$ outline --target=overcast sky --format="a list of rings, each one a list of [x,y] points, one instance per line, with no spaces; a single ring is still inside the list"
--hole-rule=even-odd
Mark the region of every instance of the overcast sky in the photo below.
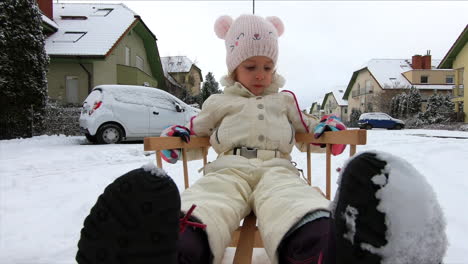
[[[468,1],[462,1],[339,1],[255,1],[255,14],[262,16],[279,16],[285,26],[285,31],[279,41],[280,48],[277,71],[287,79],[285,89],[294,91],[298,97],[301,108],[309,108],[312,103],[338,85],[347,85],[354,71],[360,69],[369,59],[380,58],[408,59],[415,54],[425,54],[429,49],[433,58],[442,59],[468,22]],[[252,14],[252,1],[121,1],[140,16],[156,37],[161,56],[185,55],[197,63],[204,77],[211,70],[217,80],[226,73],[224,42],[215,35],[213,28],[215,20],[222,15],[229,15],[235,18],[241,14]],[[115,3],[110,1],[93,1],[105,3]]]

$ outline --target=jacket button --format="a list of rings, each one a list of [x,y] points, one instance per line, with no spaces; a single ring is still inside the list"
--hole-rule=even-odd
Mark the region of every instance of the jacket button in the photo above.
[[[263,140],[264,142],[265,137],[263,135],[259,135],[258,138],[258,140],[262,142]]]
[[[264,105],[263,104],[259,104],[257,105],[258,109],[263,109],[264,107]]]
[[[264,115],[263,114],[259,114],[258,117],[259,120],[264,120]]]

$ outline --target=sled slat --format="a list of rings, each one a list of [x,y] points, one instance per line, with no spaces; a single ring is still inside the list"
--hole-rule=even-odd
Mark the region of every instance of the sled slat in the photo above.
[[[182,155],[183,165],[184,181],[185,189],[189,188],[188,169],[187,159],[186,148],[182,148]]]
[[[316,139],[313,134],[301,133],[296,133],[295,138],[297,143],[317,143],[326,145],[326,167],[325,171],[326,179],[325,195],[319,187],[314,187],[329,200],[331,197],[331,158],[332,160],[331,147],[332,144],[348,144],[350,149],[349,155],[352,156],[356,153],[356,145],[366,145],[367,135],[365,130],[345,130],[347,131],[326,132],[320,138]],[[156,162],[158,167],[162,169],[162,160],[160,151],[166,149],[181,149],[184,174],[184,182],[185,188],[189,188],[188,168],[186,150],[192,148],[202,148],[203,160],[204,167],[207,163],[208,149],[210,146],[209,137],[198,137],[192,136],[189,144],[184,142],[180,138],[174,137],[149,137],[144,139],[144,151],[156,151]],[[256,216],[251,212],[244,220],[243,226],[234,231],[230,246],[237,247],[233,263],[250,264],[254,247],[263,247],[259,231],[256,225]],[[310,185],[312,184],[311,171],[312,171],[311,156],[311,148],[309,144],[307,147],[307,179]]]
[[[248,216],[244,218],[244,222],[240,234],[239,240],[233,261],[234,264],[250,264],[252,259],[253,249],[255,240],[256,222],[256,218],[252,211]]]
[[[326,197],[329,201],[330,200],[331,194],[331,144],[326,144]]]

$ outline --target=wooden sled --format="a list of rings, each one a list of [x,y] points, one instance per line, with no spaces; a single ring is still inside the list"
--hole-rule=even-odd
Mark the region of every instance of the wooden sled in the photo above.
[[[349,155],[352,156],[356,153],[356,145],[366,145],[367,136],[366,130],[351,130],[332,132],[325,132],[319,139],[315,139],[312,133],[297,133],[295,137],[297,143],[315,143],[326,144],[326,169],[325,173],[326,177],[326,188],[324,196],[330,200],[331,196],[331,144],[344,144],[349,145]],[[180,138],[174,137],[148,137],[144,139],[144,151],[156,151],[156,160],[158,168],[162,168],[162,160],[160,151],[166,149],[181,149],[182,151],[184,178],[185,189],[189,187],[188,169],[186,155],[186,149],[191,148],[202,148],[204,153],[203,162],[205,166],[207,163],[207,156],[210,145],[208,137],[196,137],[192,136],[189,144],[184,142]],[[230,247],[236,247],[233,263],[240,264],[250,264],[252,260],[253,248],[263,248],[263,244],[256,223],[256,216],[251,212],[243,221],[243,225],[233,232]],[[312,184],[311,171],[311,158],[310,145],[308,145],[307,154],[307,179],[309,184]],[[318,189],[323,194],[319,187],[313,187]]]

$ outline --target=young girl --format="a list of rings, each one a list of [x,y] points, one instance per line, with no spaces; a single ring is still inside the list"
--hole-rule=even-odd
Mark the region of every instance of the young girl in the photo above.
[[[273,263],[440,263],[446,251],[445,222],[432,190],[423,177],[404,161],[385,153],[369,152],[363,153],[348,161],[341,174],[337,194],[332,204],[300,178],[298,171],[292,164],[290,154],[295,143],[294,136],[296,132],[315,132],[318,137],[326,130],[341,130],[346,128],[336,117],[324,117],[321,122],[301,114],[293,93],[277,91],[284,86],[284,79],[276,73],[278,54],[278,38],[285,32],[281,20],[275,17],[264,18],[252,15],[242,15],[234,21],[225,15],[215,22],[215,31],[218,37],[225,40],[228,76],[223,79],[224,93],[213,95],[206,100],[199,115],[185,127],[171,126],[162,135],[177,136],[189,141],[190,135],[209,136],[211,144],[219,157],[204,168],[204,176],[179,196],[177,188],[173,182],[163,171],[151,166],[132,171],[120,177],[106,188],[85,220],[78,246],[77,261],[83,263],[221,263],[224,251],[231,241],[231,235],[245,216],[254,211],[267,255]],[[426,191],[415,194],[407,192],[401,186],[406,184],[424,185]],[[408,204],[418,206],[417,215],[395,214],[386,208],[400,209],[408,214]],[[164,151],[164,159],[175,163],[179,157],[178,150]],[[188,152],[188,159],[202,158],[200,151]],[[333,146],[334,155],[341,154],[343,146]]]

